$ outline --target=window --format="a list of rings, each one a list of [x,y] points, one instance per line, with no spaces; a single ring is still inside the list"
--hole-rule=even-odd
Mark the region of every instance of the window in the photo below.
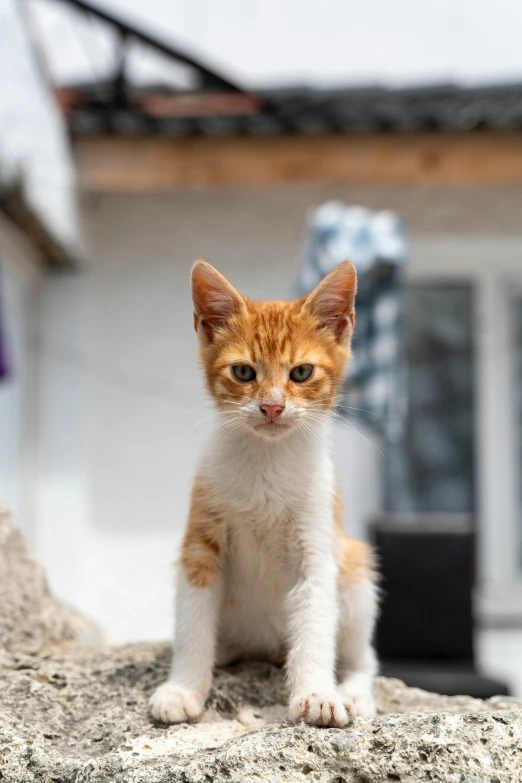
[[[386,466],[386,497],[388,510],[394,512],[473,512],[475,508],[474,467],[474,378],[473,355],[473,292],[471,284],[414,282],[408,284],[405,290],[403,331],[408,372],[408,415],[405,430],[400,440],[389,445]],[[522,337],[522,308],[521,304],[521,333]]]

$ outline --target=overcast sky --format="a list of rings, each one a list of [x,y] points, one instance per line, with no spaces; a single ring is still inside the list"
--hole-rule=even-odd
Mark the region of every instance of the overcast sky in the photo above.
[[[210,0],[91,0],[102,6],[141,23],[149,29],[188,48],[248,85],[292,83],[301,82],[317,84],[379,82],[396,84],[440,81],[487,82],[522,80],[522,0],[364,0],[356,3],[347,0]],[[54,14],[47,12],[55,58],[62,75],[78,76],[85,71],[82,49],[68,32],[70,28]],[[54,4],[63,18],[64,3],[53,0],[29,0],[33,5]],[[104,40],[100,36],[95,57],[102,58]]]

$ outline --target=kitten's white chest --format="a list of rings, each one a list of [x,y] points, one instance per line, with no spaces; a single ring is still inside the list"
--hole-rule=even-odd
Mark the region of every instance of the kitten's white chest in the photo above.
[[[233,515],[230,522],[224,566],[224,585],[223,608],[221,620],[221,642],[228,646],[241,643],[243,651],[254,656],[261,654],[277,656],[286,634],[285,599],[296,578],[296,560],[291,532],[292,526],[288,519],[282,519],[275,523],[264,524],[254,518],[239,519]]]
[[[328,491],[324,478],[326,474],[330,475],[332,471],[326,443],[322,441],[311,442],[305,437],[296,436],[274,443],[241,437],[218,440],[210,443],[203,464],[204,472],[210,479],[223,508],[258,516],[262,520],[275,519],[290,511],[298,510],[310,491]]]
[[[311,444],[308,439],[294,437],[275,443],[237,438],[224,439],[211,443],[202,464],[202,470],[212,486],[213,494],[227,531],[224,565],[224,592],[220,626],[221,647],[233,649],[237,643],[243,652],[252,656],[265,655],[277,657],[287,636],[286,617],[286,598],[297,580],[300,559],[298,530],[303,512],[312,496],[322,494],[331,500],[332,486],[331,463],[324,443]]]

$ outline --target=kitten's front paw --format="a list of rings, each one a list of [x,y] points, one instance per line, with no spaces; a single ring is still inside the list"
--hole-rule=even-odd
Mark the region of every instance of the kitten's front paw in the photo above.
[[[339,689],[341,698],[351,711],[353,717],[374,718],[376,715],[376,705],[372,690],[372,685],[367,686],[356,681],[352,682],[348,681],[340,685]]]
[[[341,694],[335,693],[312,693],[308,695],[298,697],[291,699],[289,710],[290,718],[294,723],[305,722],[311,725],[326,726],[336,728],[341,728],[352,722],[352,716],[348,705],[344,703]]]
[[[199,719],[203,711],[205,698],[198,692],[189,690],[173,682],[167,681],[156,689],[149,701],[149,707],[151,714],[154,719],[163,723],[170,724],[188,721],[195,721]]]

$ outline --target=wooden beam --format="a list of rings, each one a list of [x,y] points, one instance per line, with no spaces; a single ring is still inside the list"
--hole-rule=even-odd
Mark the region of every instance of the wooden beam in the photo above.
[[[78,258],[75,250],[67,246],[55,236],[28,200],[23,181],[19,178],[5,182],[0,176],[0,212],[6,216],[26,238],[40,257],[42,261],[51,267],[60,268],[72,268],[76,266]]]
[[[81,186],[86,189],[100,191],[153,191],[183,188],[205,188],[221,186],[262,186],[322,182],[339,183],[386,182],[406,183],[495,184],[522,183],[522,134],[518,133],[461,133],[390,134],[346,136],[338,135],[311,137],[202,137],[175,139],[153,137],[135,138],[120,136],[83,136],[75,139],[74,148]]]

